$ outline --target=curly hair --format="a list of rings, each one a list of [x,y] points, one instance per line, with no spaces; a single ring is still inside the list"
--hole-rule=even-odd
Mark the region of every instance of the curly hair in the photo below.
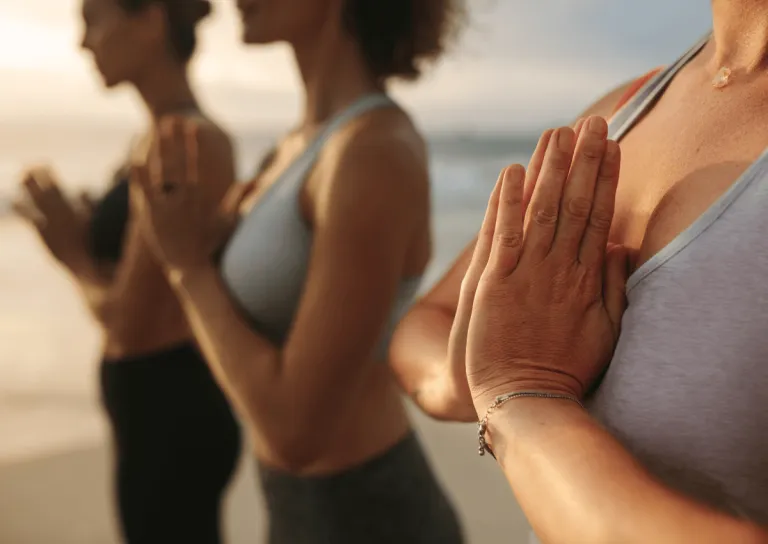
[[[345,0],[343,15],[343,21],[346,29],[357,41],[369,68],[376,77],[382,80],[393,78],[416,80],[421,76],[426,65],[439,59],[464,25],[466,11],[464,0]]]
[[[119,5],[128,13],[138,12],[154,4],[161,5],[165,11],[168,28],[168,38],[173,54],[182,62],[188,62],[194,53],[197,45],[196,30],[197,24],[212,12],[212,4],[207,0],[119,0]]]

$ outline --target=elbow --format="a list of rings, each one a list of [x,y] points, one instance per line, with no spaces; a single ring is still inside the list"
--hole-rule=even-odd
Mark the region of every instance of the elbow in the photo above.
[[[389,353],[389,364],[401,388],[424,413],[435,420],[451,422],[475,422],[477,418],[465,377],[455,375],[448,362],[447,347],[452,317],[441,309],[421,308],[417,306],[403,319],[393,335]]]
[[[417,391],[411,395],[412,401],[427,415],[434,420],[446,422],[473,423],[477,421],[477,414],[471,401],[471,397],[462,398],[457,392],[455,385],[447,382],[451,379],[446,376],[443,383],[437,380],[432,383],[425,384],[423,389]]]

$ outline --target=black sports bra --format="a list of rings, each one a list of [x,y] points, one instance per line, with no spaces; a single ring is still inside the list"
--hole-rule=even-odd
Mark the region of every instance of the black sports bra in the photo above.
[[[93,211],[88,231],[88,242],[91,254],[97,261],[113,264],[119,262],[122,256],[125,234],[130,212],[130,202],[128,176],[127,168],[123,167],[115,174],[113,185],[109,191],[99,200]]]

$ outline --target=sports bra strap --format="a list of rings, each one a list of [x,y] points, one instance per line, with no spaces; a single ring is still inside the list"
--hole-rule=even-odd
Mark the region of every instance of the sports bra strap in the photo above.
[[[611,116],[615,115],[621,108],[629,102],[642,87],[663,70],[663,67],[658,67],[633,81],[622,95],[611,113]]]

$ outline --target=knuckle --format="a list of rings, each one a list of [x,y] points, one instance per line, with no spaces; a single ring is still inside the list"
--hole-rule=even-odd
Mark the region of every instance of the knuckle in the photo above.
[[[619,176],[621,162],[620,157],[615,154],[609,154],[606,155],[601,164],[598,179],[598,183],[610,183]]]
[[[592,202],[589,198],[583,197],[575,197],[567,200],[565,210],[572,218],[586,220],[590,215],[592,208]]]
[[[598,140],[596,141],[589,141],[583,145],[579,152],[579,156],[582,161],[592,164],[602,161],[605,154],[605,141]]]
[[[552,227],[556,225],[558,218],[559,211],[556,205],[546,205],[533,210],[531,218],[537,225],[544,227]]]
[[[610,209],[600,208],[595,208],[590,215],[590,226],[594,229],[601,232],[605,232],[609,231],[612,223],[613,215]]]
[[[554,173],[564,175],[569,172],[571,164],[571,156],[566,152],[561,150],[557,150],[551,154],[550,160],[548,166]]]
[[[495,241],[498,245],[507,249],[515,249],[522,246],[523,238],[522,232],[518,231],[510,231],[508,232],[500,232],[495,234]]]

